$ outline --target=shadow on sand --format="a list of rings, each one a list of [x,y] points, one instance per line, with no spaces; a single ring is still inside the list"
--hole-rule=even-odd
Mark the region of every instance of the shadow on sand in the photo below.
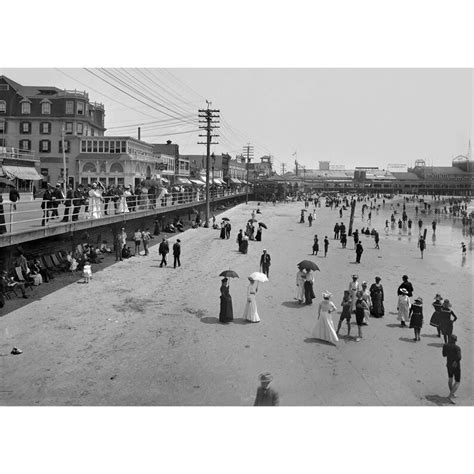
[[[426,345],[429,346],[438,348],[442,348],[444,344],[445,343],[430,343]]]
[[[392,323],[391,324],[387,324],[386,327],[395,328],[401,328],[400,324],[396,324]]]
[[[331,342],[314,338],[305,338],[304,341],[306,343],[317,343],[323,345],[331,346],[332,347],[336,347],[336,344]]]
[[[281,303],[282,305],[288,308],[296,308],[300,309],[310,305],[306,305],[303,303],[299,304],[297,300],[293,300],[295,301],[286,301]]]
[[[443,397],[438,395],[428,395],[427,394],[426,399],[431,402],[438,406],[453,405],[455,404],[447,397]]]
[[[402,337],[400,337],[399,340],[401,341],[413,343],[414,343],[418,342],[413,339],[415,338]]]

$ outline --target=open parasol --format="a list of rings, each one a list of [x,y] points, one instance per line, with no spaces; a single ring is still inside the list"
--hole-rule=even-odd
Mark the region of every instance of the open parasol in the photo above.
[[[253,279],[251,280],[262,282],[266,282],[268,281],[268,277],[263,273],[259,272],[252,272],[254,273],[250,274],[248,278]]]
[[[234,271],[229,269],[230,270],[226,270],[220,273],[219,276],[227,278],[239,278],[238,274]]]
[[[307,209],[303,209],[300,211],[304,212],[308,212],[308,210]]]
[[[257,222],[257,219],[252,218],[247,221],[253,223]]]
[[[301,269],[317,271],[315,270],[320,271],[320,270],[316,263],[313,262],[308,260],[304,260],[297,264],[297,266]]]
[[[230,219],[226,217],[223,217],[222,220],[225,221],[230,221]]]
[[[258,226],[259,224],[259,226],[264,228],[267,229],[266,223],[265,225],[263,222],[259,222]]]

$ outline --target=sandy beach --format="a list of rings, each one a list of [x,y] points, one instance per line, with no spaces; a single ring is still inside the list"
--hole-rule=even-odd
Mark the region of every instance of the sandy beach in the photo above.
[[[380,250],[375,250],[372,237],[361,236],[364,249],[361,264],[356,264],[351,236],[345,250],[333,237],[334,223],[341,222],[338,209],[317,208],[313,227],[298,222],[303,202],[280,204],[262,203],[260,220],[267,225],[262,242],[250,242],[247,256],[237,252],[236,236],[258,204],[249,202],[222,213],[232,221],[231,240],[220,240],[218,230],[200,228],[169,236],[171,245],[179,237],[182,245],[181,268],[172,269],[172,255],[166,268],[159,268],[157,237],[148,257],[135,257],[94,272],[90,285],[73,282],[0,317],[2,382],[0,405],[71,405],[252,406],[260,372],[269,371],[274,375],[273,387],[279,392],[281,405],[388,406],[449,405],[446,362],[441,353],[442,341],[429,323],[434,295],[439,292],[451,301],[458,320],[453,327],[463,354],[461,383],[456,405],[473,405],[472,356],[472,242],[463,236],[459,220],[441,218],[433,240],[431,226],[434,215],[421,217],[428,227],[427,248],[423,260],[417,248],[418,231],[412,203],[407,212],[414,222],[413,235],[398,235],[398,228],[385,236],[384,222],[391,217],[390,201],[378,215],[373,211],[372,226],[380,231]],[[385,318],[370,320],[361,342],[342,337],[335,346],[310,338],[322,290],[330,290],[339,312],[332,317],[337,326],[343,292],[355,272],[370,285],[379,274],[385,291]],[[407,274],[415,289],[414,294],[424,299],[424,322],[420,342],[413,342],[413,329],[401,329],[396,318],[396,291],[403,274]],[[270,281],[260,285],[257,300],[261,323],[250,325],[241,320],[246,298],[247,275],[259,269],[260,256],[264,247],[271,256]],[[313,306],[297,305],[294,299],[296,264],[306,258],[314,260],[321,269],[315,276],[315,298]],[[218,323],[220,272],[231,267],[241,277],[230,281],[230,292],[233,298],[234,322],[225,326]],[[310,256],[314,233],[319,235],[320,247],[326,234],[330,241],[328,256]],[[368,225],[361,220],[361,203],[357,205],[354,229]],[[466,261],[461,258],[460,241],[469,245]],[[13,345],[25,351],[19,356],[9,355]],[[345,211],[342,220],[348,226],[349,212]],[[352,336],[358,331],[353,318]]]

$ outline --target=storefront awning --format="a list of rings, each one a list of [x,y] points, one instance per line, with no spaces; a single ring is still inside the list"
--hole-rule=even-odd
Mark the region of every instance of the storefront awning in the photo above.
[[[190,185],[192,184],[189,179],[182,177],[177,177],[176,179],[176,183],[179,184],[186,185]]]
[[[200,180],[192,179],[190,179],[191,183],[192,183],[199,186],[205,186],[206,183]]]
[[[219,178],[213,178],[213,184],[220,185],[226,184]]]
[[[163,177],[159,178],[162,179],[160,180],[166,183],[169,183],[169,180]]]
[[[35,181],[43,179],[43,176],[38,173],[35,168],[31,167],[12,166],[2,165],[3,172],[7,175],[8,178],[13,179],[17,178],[24,180],[31,180]]]
[[[229,182],[232,184],[242,184],[240,180],[236,178],[229,178]]]

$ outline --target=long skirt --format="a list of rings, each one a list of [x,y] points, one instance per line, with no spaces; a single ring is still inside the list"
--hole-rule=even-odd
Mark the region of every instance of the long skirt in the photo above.
[[[302,302],[304,299],[305,291],[304,284],[303,282],[296,286],[296,299],[300,302]]]
[[[222,322],[229,322],[233,320],[233,311],[232,298],[230,295],[226,297],[221,296],[220,299],[220,308],[219,321]]]
[[[316,298],[314,292],[313,287],[313,283],[305,280],[304,284],[305,304],[312,304],[312,299]]]
[[[383,316],[384,316],[384,307],[381,293],[375,293],[373,298],[372,299],[372,313],[374,317],[379,318]]]
[[[333,343],[337,342],[339,340],[335,330],[333,321],[330,313],[322,311],[320,316],[317,320],[315,325],[312,331],[312,337],[320,340],[324,340]]]
[[[258,313],[255,295],[250,295],[247,299],[246,305],[244,311],[243,318],[251,322],[259,322],[260,320]]]

